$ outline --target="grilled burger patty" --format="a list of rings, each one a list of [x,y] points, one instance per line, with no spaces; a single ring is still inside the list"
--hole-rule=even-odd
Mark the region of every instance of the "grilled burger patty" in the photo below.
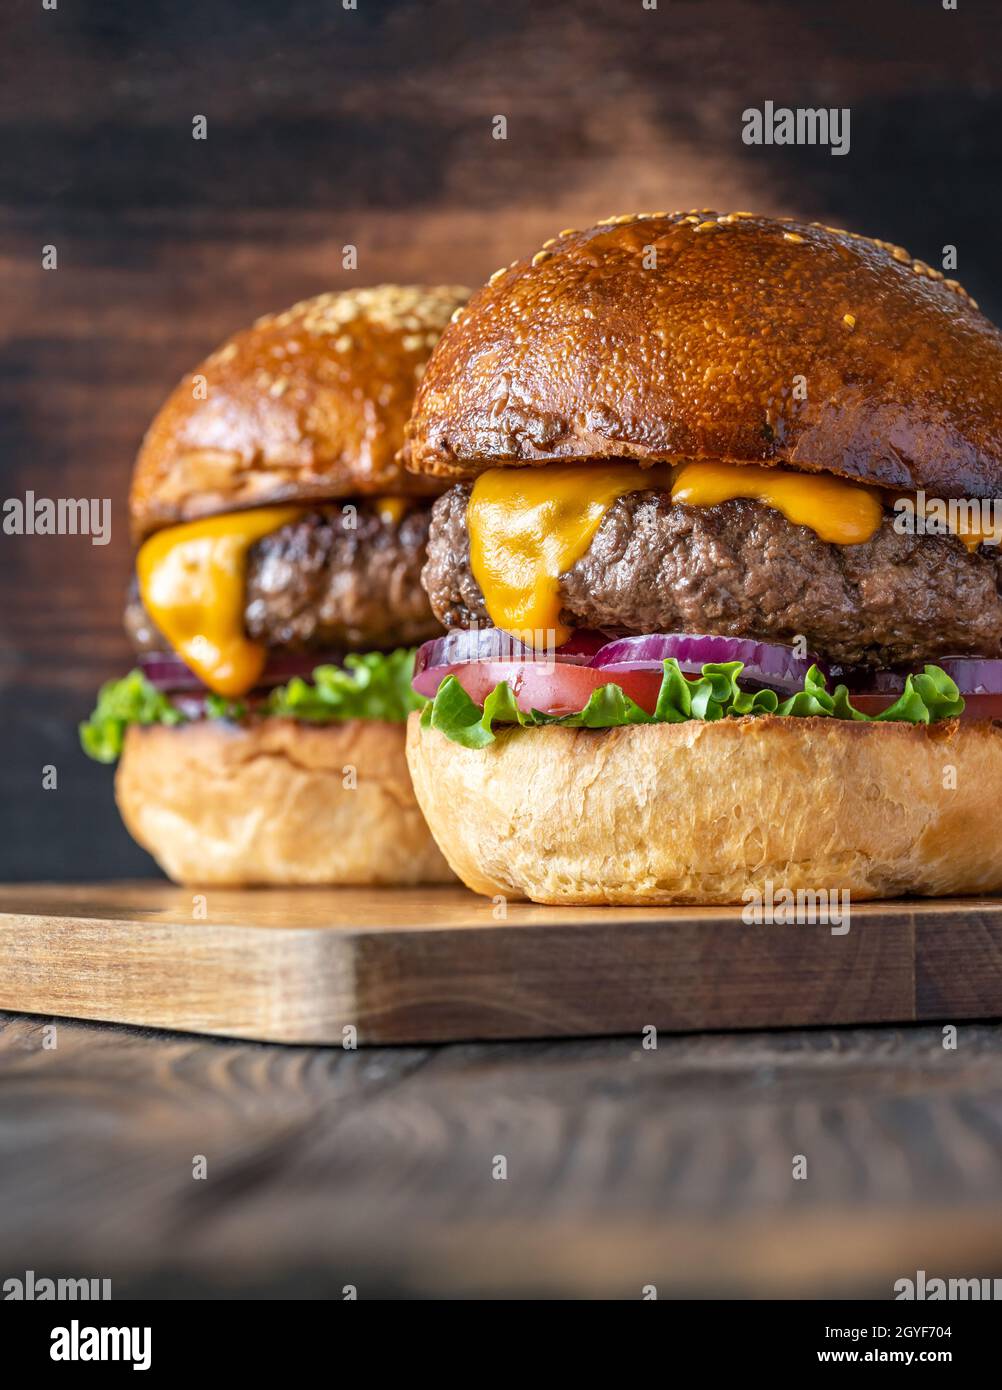
[[[245,624],[248,636],[271,648],[335,648],[376,649],[417,644],[440,632],[419,581],[429,529],[429,507],[414,505],[398,523],[384,517],[370,504],[357,501],[357,524],[353,530],[341,505],[314,509],[257,542],[248,553]],[[126,603],[125,626],[137,653],[166,650],[168,645],[148,616],[134,581]]]
[[[561,579],[562,618],[568,625],[631,633],[680,631],[707,632],[787,642],[802,634],[811,650],[833,662],[881,667],[932,660],[948,654],[1002,657],[1002,572],[998,548],[983,547],[973,555],[953,536],[903,535],[894,531],[889,517],[869,542],[848,547],[825,543],[809,528],[791,523],[777,510],[743,498],[703,508],[672,504],[666,492],[648,491],[621,496],[607,511],[587,552]],[[466,514],[471,485],[458,484],[436,501],[433,511],[423,580],[436,616],[448,628],[489,621],[481,590],[471,572]]]

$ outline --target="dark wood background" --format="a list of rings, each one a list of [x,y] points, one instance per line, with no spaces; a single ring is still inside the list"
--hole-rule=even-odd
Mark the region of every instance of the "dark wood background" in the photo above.
[[[132,557],[125,522],[126,481],[143,428],[173,382],[221,339],[259,313],[333,286],[383,280],[464,280],[472,284],[561,228],[632,209],[714,206],[814,215],[900,242],[934,264],[945,242],[959,247],[959,276],[996,318],[1002,309],[995,273],[1002,195],[997,176],[1002,136],[1002,8],[990,0],[963,0],[957,13],[914,0],[664,0],[651,12],[637,0],[359,2],[356,12],[310,0],[89,0],[44,11],[39,0],[5,0],[0,41],[0,450],[4,496],[112,497],[113,544],[97,549],[86,538],[0,538],[0,717],[3,799],[0,815],[0,879],[132,876],[152,869],[118,823],[109,772],[83,759],[74,732],[101,681],[128,668],[118,612]],[[763,103],[851,106],[852,148],[844,159],[815,148],[746,148],[740,138],[742,109]],[[341,270],[341,246],[358,246],[358,271]],[[59,270],[41,270],[41,248],[58,247]],[[493,115],[507,115],[508,141],[491,139]],[[194,115],[208,117],[208,140],[191,139]],[[57,766],[58,789],[42,790],[43,766]]]
[[[350,1283],[361,1297],[639,1297],[647,1284],[661,1297],[892,1299],[894,1282],[922,1270],[942,1278],[998,1277],[1002,1262],[1002,1028],[962,1025],[955,1050],[945,1050],[940,1028],[663,1037],[653,1052],[634,1038],[369,1049],[286,1048],[75,1023],[0,1014],[0,1063],[5,1101],[0,1121],[0,1243],[4,1272],[111,1278],[113,1297],[339,1298]],[[498,1154],[507,1160],[507,1180],[491,1177]],[[193,1159],[206,1160],[206,1180],[193,1180]],[[807,1160],[804,1178],[793,1177],[795,1155]]]

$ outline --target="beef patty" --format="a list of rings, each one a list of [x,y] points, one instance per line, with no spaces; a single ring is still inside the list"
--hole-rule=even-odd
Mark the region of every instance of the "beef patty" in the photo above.
[[[356,527],[347,524],[351,517],[340,505],[314,509],[255,543],[248,553],[245,620],[247,635],[271,648],[308,649],[333,648],[376,649],[417,644],[441,632],[419,581],[429,529],[429,507],[413,505],[399,523],[385,518],[370,504],[356,502]],[[164,651],[170,646],[152,623],[133,582],[126,604],[125,627],[137,652]]]
[[[898,535],[889,518],[867,543],[844,547],[822,541],[811,529],[790,522],[777,510],[743,498],[703,508],[672,504],[667,493],[649,490],[620,497],[607,511],[586,554],[561,578],[562,620],[569,625],[626,633],[685,631],[735,635],[787,642],[802,634],[811,650],[833,662],[881,667],[920,662],[951,654],[1002,657],[1002,566],[998,548],[983,547],[972,555],[955,536]],[[490,621],[480,589],[471,572],[466,514],[471,485],[460,483],[435,502],[423,578],[435,614],[447,628]]]

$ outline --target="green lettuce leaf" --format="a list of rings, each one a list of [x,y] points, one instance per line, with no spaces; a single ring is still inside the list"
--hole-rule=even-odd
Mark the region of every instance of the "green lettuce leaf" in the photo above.
[[[425,702],[412,688],[414,653],[412,649],[399,649],[390,653],[350,654],[344,658],[344,668],[331,665],[316,667],[309,681],[297,677],[272,692],[266,706],[267,713],[313,722],[330,722],[357,718],[393,722],[405,722],[409,713],[422,708]]]
[[[345,669],[328,665],[315,668],[310,682],[298,677],[271,692],[261,708],[261,713],[319,723],[359,719],[405,722],[409,712],[422,708],[426,701],[412,690],[414,650],[399,649],[391,653],[350,654],[345,659]],[[120,680],[108,682],[101,689],[95,710],[79,728],[81,746],[89,756],[103,763],[114,763],[120,755],[128,725],[184,724],[185,716],[136,669]],[[205,712],[208,718],[240,720],[248,713],[245,702],[211,694],[206,697]]]
[[[127,727],[131,724],[145,725],[158,724],[174,725],[183,722],[183,717],[166,696],[155,689],[139,669],[135,669],[122,679],[105,683],[100,689],[96,706],[89,719],[79,725],[80,740],[84,751],[93,759],[106,764],[115,762],[121,753]]]
[[[674,658],[664,661],[662,681],[653,716],[638,707],[615,683],[597,687],[581,711],[559,716],[520,711],[507,683],[498,684],[480,708],[453,675],[446,678],[422,713],[422,727],[437,729],[451,740],[469,748],[483,748],[494,740],[494,724],[510,724],[530,728],[552,723],[569,727],[609,728],[627,725],[765,715],[829,717],[869,722],[894,721],[924,723],[957,716],[965,707],[954,681],[939,667],[927,665],[923,673],[908,676],[901,696],[882,713],[872,717],[854,708],[844,684],[829,693],[823,673],[814,665],[807,671],[803,689],[781,702],[772,690],[745,691],[738,685],[743,662],[703,664],[700,677],[686,678]]]

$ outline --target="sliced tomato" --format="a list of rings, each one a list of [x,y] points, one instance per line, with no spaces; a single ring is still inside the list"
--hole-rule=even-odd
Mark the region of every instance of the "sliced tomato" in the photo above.
[[[960,719],[1002,719],[1002,694],[964,694],[965,707]],[[854,708],[867,715],[875,715],[881,713],[897,700],[898,695],[883,693],[850,693],[850,700]]]
[[[960,718],[965,719],[1002,719],[1002,695],[996,694],[975,694],[962,695],[965,701],[965,708]]]
[[[440,668],[441,681],[453,674],[473,700],[481,705],[497,685],[506,680],[511,688],[520,709],[527,712],[536,709],[548,714],[562,715],[580,710],[598,687],[608,684],[618,684],[627,696],[648,713],[653,713],[664,674],[660,668],[619,673],[557,662],[493,662],[473,661]]]
[[[880,713],[891,705],[899,698],[897,694],[874,693],[868,694],[858,694],[850,691],[849,698],[852,706],[861,713],[872,716]]]

